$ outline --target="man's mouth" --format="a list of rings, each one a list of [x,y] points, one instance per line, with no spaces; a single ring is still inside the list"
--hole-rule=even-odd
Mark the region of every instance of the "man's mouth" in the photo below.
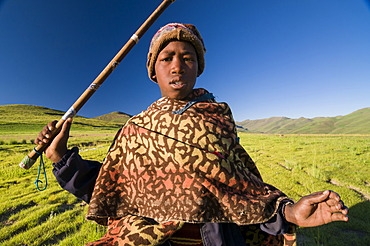
[[[174,80],[170,82],[170,86],[175,89],[180,89],[184,87],[185,87],[186,83],[181,81],[175,80]]]

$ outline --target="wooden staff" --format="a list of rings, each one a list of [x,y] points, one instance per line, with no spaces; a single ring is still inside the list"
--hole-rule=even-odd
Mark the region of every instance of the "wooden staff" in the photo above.
[[[132,48],[139,40],[149,28],[164,11],[168,6],[172,4],[175,0],[164,0],[154,11],[148,18],[140,27],[131,37],[128,41],[115,56],[104,69],[89,86],[83,93],[75,102],[57,123],[55,129],[52,133],[52,138],[54,138],[60,131],[64,122],[69,118],[71,118],[77,114],[77,113],[82,107],[102,84],[105,80],[113,71],[119,64]],[[22,161],[19,166],[25,169],[29,169],[35,162],[42,152],[47,148],[49,144],[42,143],[36,146]]]

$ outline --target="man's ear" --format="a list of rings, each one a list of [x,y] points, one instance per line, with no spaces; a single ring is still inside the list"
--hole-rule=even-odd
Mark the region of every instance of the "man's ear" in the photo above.
[[[153,81],[156,81],[156,75],[154,75],[151,77]]]

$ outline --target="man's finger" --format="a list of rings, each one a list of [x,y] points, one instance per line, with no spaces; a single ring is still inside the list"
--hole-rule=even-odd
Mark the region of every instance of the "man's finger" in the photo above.
[[[50,132],[54,130],[55,128],[56,123],[57,125],[57,121],[53,121],[51,122],[47,125],[48,129]]]
[[[339,194],[335,192],[330,190],[329,193],[330,191],[329,196],[330,199],[336,199],[334,200],[340,201],[341,199]]]
[[[343,201],[339,199],[341,198],[339,196],[335,196],[333,197],[330,195],[326,202],[329,206],[339,206],[343,207],[344,205]]]
[[[348,221],[349,219],[347,215],[342,213],[333,213],[331,217],[332,221]]]

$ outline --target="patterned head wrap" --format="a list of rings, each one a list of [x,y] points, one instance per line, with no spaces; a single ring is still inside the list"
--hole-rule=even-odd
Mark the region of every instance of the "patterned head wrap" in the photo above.
[[[198,76],[203,72],[205,65],[204,55],[206,51],[203,40],[199,32],[194,25],[190,24],[171,23],[166,25],[159,29],[152,39],[150,45],[147,62],[147,67],[149,78],[155,82],[157,81],[153,80],[153,75],[155,75],[154,66],[157,59],[158,55],[163,48],[171,41],[185,41],[189,42],[193,45],[195,49],[197,54],[198,64]]]

